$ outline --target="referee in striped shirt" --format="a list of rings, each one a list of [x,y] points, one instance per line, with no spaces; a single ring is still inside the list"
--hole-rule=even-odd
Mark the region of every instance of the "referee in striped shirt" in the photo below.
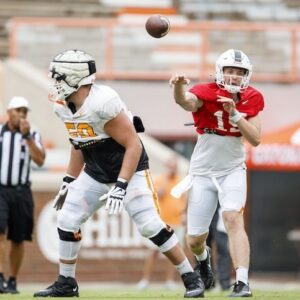
[[[18,293],[16,279],[21,266],[24,254],[24,240],[31,241],[33,229],[33,209],[34,207],[29,177],[31,159],[39,166],[43,165],[45,158],[45,151],[39,133],[30,129],[30,124],[27,118],[29,107],[28,101],[22,97],[13,97],[9,103],[7,109],[8,121],[4,124],[0,124],[0,293]],[[6,283],[4,275],[5,247],[5,234],[11,242],[9,257],[9,277]]]

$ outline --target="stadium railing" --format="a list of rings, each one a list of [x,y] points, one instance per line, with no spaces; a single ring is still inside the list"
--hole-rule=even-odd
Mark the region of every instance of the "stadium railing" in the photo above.
[[[32,18],[13,18],[10,25],[9,48],[10,57],[20,58],[28,60],[40,68],[47,68],[49,61],[57,53],[68,48],[77,48],[85,50],[96,57],[99,71],[96,76],[100,79],[141,80],[166,80],[175,72],[183,72],[193,79],[207,80],[214,72],[214,62],[219,54],[229,48],[239,48],[248,54],[254,66],[254,80],[262,82],[282,82],[291,83],[300,81],[299,54],[300,40],[299,36],[300,28],[297,23],[260,23],[238,22],[205,22],[185,21],[172,23],[171,15],[171,30],[166,37],[159,39],[152,38],[145,32],[144,23],[148,16],[143,16],[136,19],[120,19]]]

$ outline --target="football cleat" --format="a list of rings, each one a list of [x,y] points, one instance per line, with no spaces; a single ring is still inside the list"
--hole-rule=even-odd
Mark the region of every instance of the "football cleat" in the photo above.
[[[184,295],[184,298],[200,298],[204,297],[204,290],[205,288],[201,278],[198,272],[190,272],[182,275],[181,277],[183,281],[186,291]]]
[[[245,283],[241,281],[237,281],[234,285],[232,293],[228,296],[231,297],[252,297],[252,293],[250,289],[249,284],[245,284]]]
[[[56,280],[52,285],[51,285],[45,289],[34,293],[33,297],[78,297],[79,295],[77,282],[76,282],[75,278],[69,277],[65,277],[59,274],[57,282]]]
[[[205,286],[205,289],[211,289],[214,285],[214,274],[212,270],[211,263],[211,249],[208,247],[206,247],[207,254],[207,258],[203,261],[198,261],[196,266],[194,270],[200,273],[201,279],[202,279]]]
[[[16,279],[10,278],[9,279],[7,282],[7,285],[5,291],[7,293],[15,294],[19,294],[19,291],[17,289],[17,284]]]

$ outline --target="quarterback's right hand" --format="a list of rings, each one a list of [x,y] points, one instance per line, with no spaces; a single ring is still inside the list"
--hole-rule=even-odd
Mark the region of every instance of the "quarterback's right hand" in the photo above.
[[[53,206],[56,210],[60,210],[62,207],[65,201],[66,195],[67,197],[68,188],[69,184],[73,181],[75,180],[75,178],[69,175],[67,175],[63,178],[63,182],[58,193],[54,199],[54,206]]]
[[[185,75],[181,75],[175,74],[177,75],[172,76],[169,81],[169,85],[172,86],[178,84],[187,84],[187,86],[190,82],[190,81]]]

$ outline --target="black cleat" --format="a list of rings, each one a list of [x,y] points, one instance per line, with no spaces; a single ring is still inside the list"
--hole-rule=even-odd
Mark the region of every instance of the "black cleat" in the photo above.
[[[228,296],[231,297],[252,297],[252,293],[250,289],[249,284],[247,284],[243,283],[245,282],[237,281],[234,285],[232,293]]]
[[[204,285],[201,279],[201,278],[197,272],[190,272],[182,275],[181,277],[183,281],[186,291],[184,295],[184,298],[200,298],[204,297]]]
[[[207,258],[203,261],[198,261],[196,266],[194,270],[199,272],[205,286],[205,289],[210,289],[214,287],[214,274],[212,270],[211,263],[211,249],[208,247],[206,247],[207,253]]]
[[[2,293],[6,293],[6,282],[3,276],[1,276],[0,279],[0,295]]]
[[[33,297],[77,297],[79,296],[78,287],[77,283],[75,279],[71,277],[65,277],[59,274],[57,282],[56,280],[52,285],[51,285],[47,288],[34,293]]]
[[[7,282],[6,289],[5,288],[6,293],[17,294],[19,294],[19,291],[17,289],[17,284],[16,279],[10,278],[9,279]]]

